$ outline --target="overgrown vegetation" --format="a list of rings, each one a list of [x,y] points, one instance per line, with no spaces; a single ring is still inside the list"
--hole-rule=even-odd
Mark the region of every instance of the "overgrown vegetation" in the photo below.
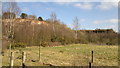
[[[3,20],[2,21],[3,44],[4,46],[2,47],[6,48],[11,43],[19,44],[17,43],[24,43],[25,46],[38,46],[40,45],[44,47],[47,46],[53,46],[60,45],[71,44],[75,43],[80,44],[82,43],[87,44],[91,43],[94,44],[100,44],[115,45],[119,42],[116,41],[118,40],[117,35],[117,33],[116,33],[111,30],[109,33],[107,29],[105,33],[103,30],[103,34],[100,30],[96,30],[100,32],[98,33],[93,31],[92,33],[86,32],[79,30],[80,28],[79,24],[79,20],[76,16],[74,20],[73,19],[74,29],[72,29],[68,28],[65,24],[58,19],[57,20],[57,16],[53,11],[51,14],[49,19],[45,20],[40,16],[37,19],[35,15],[29,15],[26,13],[21,13],[20,15],[20,9],[17,5],[16,3],[7,3],[9,4],[5,6],[8,8],[4,8],[4,10],[2,16]]]
[[[67,27],[67,26],[60,21],[59,20],[55,20],[54,25],[55,30],[53,32],[53,23],[50,19],[43,21],[46,23],[36,24],[31,24],[33,23],[31,22],[36,20],[25,19],[23,20],[25,21],[20,21],[24,19],[21,19],[12,19],[15,21],[11,22],[15,25],[12,27],[14,34],[13,39],[15,43],[25,43],[27,47],[28,46],[36,46],[41,45],[45,47],[46,46],[55,46],[58,44],[52,45],[49,44],[52,43],[59,43],[59,45],[72,44],[77,42],[78,44],[80,43],[87,44],[91,43],[95,44],[99,44],[116,45],[117,43],[117,33],[89,33],[83,32],[79,30],[77,30],[77,41],[76,38],[76,31]],[[5,44],[7,41],[10,37],[12,35],[8,35],[9,27],[9,19],[3,19],[2,24],[3,22],[3,39],[6,39],[2,42],[6,41]],[[9,45],[8,43],[7,45],[3,45],[5,46]],[[36,21],[36,23],[38,22],[40,21]]]

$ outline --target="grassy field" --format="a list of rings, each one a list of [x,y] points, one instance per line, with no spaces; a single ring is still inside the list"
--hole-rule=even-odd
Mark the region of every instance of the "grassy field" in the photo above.
[[[15,52],[14,55],[14,65],[17,66],[21,66],[21,51],[27,52],[26,53],[26,57],[27,57],[25,65],[28,66],[43,66],[43,63],[47,64],[51,64],[57,66],[74,66],[72,65],[79,66],[88,66],[90,61],[91,61],[91,52],[93,49],[94,53],[94,60],[92,65],[95,66],[117,66],[118,64],[118,46],[101,46],[89,44],[90,45],[86,44],[73,44],[64,46],[48,47],[41,47],[41,58],[40,62],[38,61],[39,53],[39,47],[35,46],[31,47],[29,47],[22,49],[18,48],[13,50],[11,50]],[[9,53],[8,51],[10,50],[6,50],[2,60],[3,60],[3,66],[8,66],[9,64],[9,60],[8,55],[9,57]]]

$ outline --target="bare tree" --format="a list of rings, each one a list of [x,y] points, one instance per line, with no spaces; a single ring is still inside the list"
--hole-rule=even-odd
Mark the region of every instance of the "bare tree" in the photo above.
[[[11,13],[13,13],[18,16],[19,16],[20,12],[20,8],[18,7],[16,2],[14,1],[16,0],[12,0],[12,2],[5,2],[2,7],[3,9],[2,8],[2,13],[8,12],[9,13],[8,17],[9,15],[9,20],[10,18],[8,25],[9,23],[9,30],[7,31],[8,33],[10,44],[10,49],[11,47],[11,41],[13,40],[14,32],[14,22],[13,24],[14,19],[14,15]]]
[[[33,24],[33,28],[32,31],[33,29],[32,41],[32,45],[35,45],[34,41],[35,29],[35,24]]]
[[[20,11],[19,7],[18,7],[16,2],[9,2],[9,5],[8,12],[12,13],[16,13],[14,14],[19,15]],[[12,43],[14,43],[13,39],[14,33],[14,25],[13,21],[14,23],[13,16],[14,15],[10,15],[10,24],[9,33],[11,36],[11,38],[10,39]],[[10,45],[11,45],[11,44],[10,43]],[[10,47],[11,49],[11,46]]]
[[[40,44],[39,45],[39,63],[41,60],[40,61],[41,57],[41,54],[40,56],[41,50],[41,45],[42,39],[41,35],[42,31],[41,32],[42,24],[38,29],[40,30],[36,33],[40,34],[38,35],[39,39],[40,40],[38,40]]]
[[[51,20],[53,24],[53,28],[54,36],[56,36],[55,29],[55,22],[57,19],[57,17],[55,13],[53,11],[50,16],[51,16]]]
[[[78,36],[78,30],[80,29],[80,25],[78,17],[75,17],[73,21],[73,27],[75,31],[75,38],[77,42]]]
[[[2,9],[3,7],[2,12],[5,13],[3,12],[8,12],[15,13],[18,17],[20,15],[20,11],[21,12],[19,7],[18,7],[16,2],[14,1],[16,0],[10,0],[15,2],[7,2],[3,3]]]
[[[6,12],[13,13],[17,15],[19,15],[20,12],[20,8],[18,7],[16,2],[13,2],[14,1],[12,0],[12,2],[9,2],[3,3],[5,4],[1,7],[6,8],[2,10],[4,14],[4,12]],[[10,47],[9,48],[11,54],[11,48],[12,42],[14,45],[14,38],[13,40],[14,36],[14,25],[13,21],[14,23],[13,15],[11,14],[9,15],[10,21],[9,19],[9,24],[8,37],[9,41],[8,42],[10,43]]]

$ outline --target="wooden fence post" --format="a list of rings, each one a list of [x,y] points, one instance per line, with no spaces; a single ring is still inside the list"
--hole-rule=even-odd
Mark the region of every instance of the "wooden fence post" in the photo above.
[[[91,62],[89,62],[89,68],[91,68]]]
[[[93,62],[93,52],[92,50],[91,62],[92,64]]]
[[[11,52],[10,57],[10,68],[13,68],[14,58],[14,52]]]
[[[22,52],[22,68],[25,68],[25,66],[26,54],[25,52]]]
[[[89,68],[92,68],[91,64],[93,63],[93,51],[91,51],[91,62],[89,62]]]

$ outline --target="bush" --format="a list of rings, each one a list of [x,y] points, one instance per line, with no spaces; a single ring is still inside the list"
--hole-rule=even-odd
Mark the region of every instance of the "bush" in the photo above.
[[[14,46],[16,47],[25,48],[26,46],[26,44],[24,43],[18,43]]]
[[[20,17],[23,19],[29,18],[28,17],[28,15],[26,13],[22,13]]]
[[[65,41],[64,37],[60,38],[59,38],[58,42],[59,42],[63,45],[65,45]]]
[[[48,43],[46,42],[41,42],[41,46],[44,47],[48,46]]]
[[[51,38],[51,42],[55,42],[59,39],[55,36],[54,36]]]
[[[107,42],[106,45],[115,45],[115,43],[113,42]]]
[[[18,48],[25,48],[26,46],[26,44],[24,43],[14,43],[11,45],[11,49]],[[8,49],[10,46],[9,44]]]
[[[43,21],[43,18],[42,17],[38,17],[39,22],[40,21]]]

